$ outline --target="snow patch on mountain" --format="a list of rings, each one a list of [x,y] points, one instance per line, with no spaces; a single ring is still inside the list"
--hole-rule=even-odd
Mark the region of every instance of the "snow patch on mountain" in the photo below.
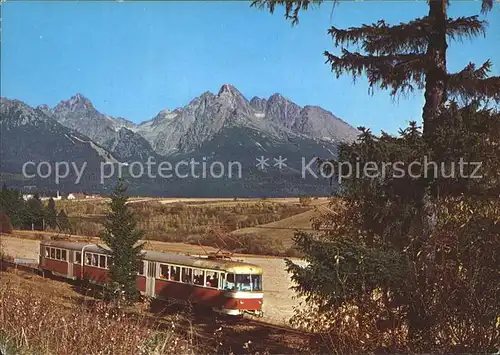
[[[71,135],[70,139],[72,138],[77,140],[83,143],[89,144],[97,153],[100,157],[104,159],[104,161],[108,163],[123,164],[115,158],[107,151],[103,148],[93,142],[94,141],[88,140],[84,140],[74,135]]]

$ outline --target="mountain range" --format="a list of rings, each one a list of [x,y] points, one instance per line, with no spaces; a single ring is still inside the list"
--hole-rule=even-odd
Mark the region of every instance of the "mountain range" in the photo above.
[[[277,93],[267,98],[253,97],[250,101],[232,85],[224,84],[217,93],[206,92],[190,101],[187,105],[172,110],[164,109],[151,119],[138,124],[121,117],[113,117],[99,112],[88,98],[79,93],[53,107],[43,105],[33,108],[19,100],[1,99],[0,118],[2,162],[0,166],[3,180],[15,185],[29,185],[76,190],[108,191],[115,176],[104,184],[99,181],[100,163],[121,163],[127,166],[134,162],[144,162],[148,160],[177,162],[195,159],[201,163],[239,161],[244,170],[241,178],[201,179],[195,177],[166,179],[146,177],[130,179],[130,171],[124,173],[134,193],[145,195],[180,196],[283,196],[302,194],[323,194],[331,190],[326,180],[312,179],[301,176],[302,159],[310,160],[315,157],[329,158],[335,155],[338,143],[355,141],[359,131],[330,112],[316,106],[300,106]],[[22,165],[28,161],[47,161],[53,163],[62,161],[88,163],[85,178],[75,185],[71,174],[56,187],[51,179],[35,177],[29,183],[22,173]],[[272,165],[280,155],[287,160],[286,166],[279,170]],[[257,157],[269,158],[269,165],[259,169],[255,166]]]

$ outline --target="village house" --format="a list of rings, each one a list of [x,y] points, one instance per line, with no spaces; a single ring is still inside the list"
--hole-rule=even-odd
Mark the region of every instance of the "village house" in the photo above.
[[[61,200],[62,198],[62,197],[59,192],[58,190],[55,197],[51,195],[52,196],[45,196],[40,198],[41,202],[42,201],[50,200],[52,198],[54,200]]]
[[[28,200],[33,198],[35,196],[32,194],[23,194],[23,199],[24,201],[28,201]]]
[[[68,200],[85,199],[86,198],[85,194],[81,193],[70,193],[67,197]]]

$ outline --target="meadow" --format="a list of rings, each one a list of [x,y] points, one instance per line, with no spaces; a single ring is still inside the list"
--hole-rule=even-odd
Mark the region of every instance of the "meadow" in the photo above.
[[[292,239],[295,229],[311,229],[311,220],[315,215],[314,209],[319,205],[327,203],[327,199],[308,200],[300,199],[231,199],[221,200],[199,199],[172,199],[168,200],[135,198],[130,200],[129,206],[137,218],[139,228],[144,231],[144,239],[167,242],[177,242],[214,247],[240,253],[281,256],[299,256],[293,245]],[[63,200],[57,201],[56,208],[66,211],[71,227],[71,234],[93,237],[98,237],[103,228],[108,206],[106,200]]]

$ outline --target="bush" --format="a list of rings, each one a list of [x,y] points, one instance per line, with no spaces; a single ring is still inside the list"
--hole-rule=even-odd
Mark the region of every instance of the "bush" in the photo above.
[[[299,200],[300,205],[306,207],[304,206],[309,206],[312,202],[312,198],[310,197],[300,197]]]

